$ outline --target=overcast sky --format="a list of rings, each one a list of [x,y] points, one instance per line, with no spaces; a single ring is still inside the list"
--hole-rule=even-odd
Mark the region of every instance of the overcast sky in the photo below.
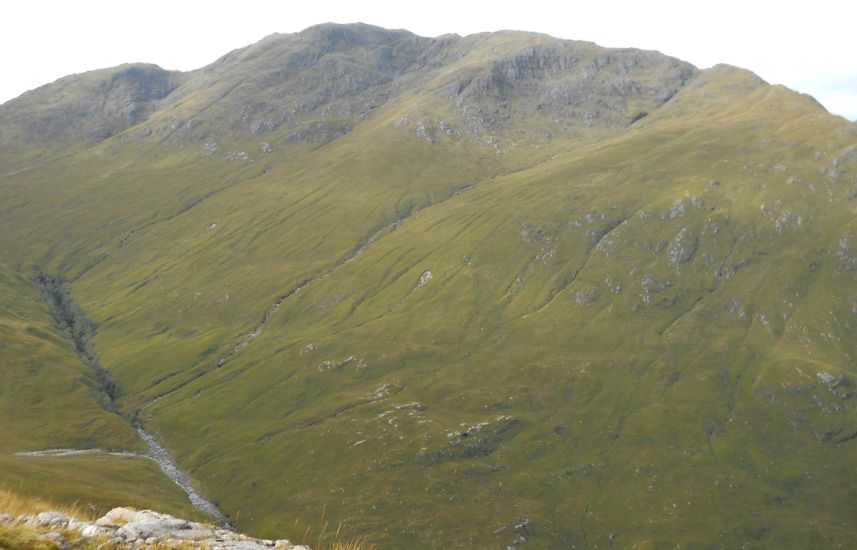
[[[812,94],[832,112],[857,120],[857,0],[772,1],[764,0],[675,1],[669,0],[554,1],[532,0],[503,1],[433,0],[422,2],[311,0],[243,0],[230,2],[186,0],[149,0],[134,2],[95,0],[60,1],[14,0],[4,4],[0,26],[0,103],[68,74],[130,62],[152,62],[168,69],[190,70],[208,64],[230,50],[252,43],[273,32],[295,32],[320,22],[363,22],[389,28],[404,28],[424,36],[515,29],[547,33],[557,37],[592,41],[604,46],[653,49],[684,59],[704,69],[717,63],[728,63],[751,69],[768,81]]]

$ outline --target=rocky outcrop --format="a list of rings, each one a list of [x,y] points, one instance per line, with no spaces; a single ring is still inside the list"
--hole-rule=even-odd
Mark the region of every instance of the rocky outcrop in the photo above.
[[[588,43],[545,38],[537,35],[519,35],[520,47],[509,56],[499,57],[479,74],[457,76],[440,92],[455,101],[468,128],[473,132],[502,130],[519,123],[522,113],[530,120],[534,116],[549,122],[553,132],[573,132],[575,128],[623,128],[638,120],[671,98],[697,72],[691,65],[658,53],[631,49],[603,49]],[[493,40],[508,39],[517,35],[498,33]]]
[[[31,142],[65,140],[71,145],[93,144],[141,123],[129,139],[169,140],[172,144],[212,155],[212,143],[264,135],[267,143],[327,143],[347,134],[371,117],[373,113],[403,97],[415,98],[428,91],[429,101],[419,101],[407,130],[431,144],[470,137],[494,149],[511,140],[534,122],[544,139],[585,130],[620,131],[670,99],[698,71],[689,64],[655,52],[627,49],[606,49],[590,43],[555,39],[541,34],[508,32],[468,36],[420,37],[406,31],[391,31],[363,24],[341,25],[326,24],[292,34],[274,34],[253,45],[227,54],[211,65],[189,73],[168,72],[154,65],[135,64],[70,76],[31,92],[0,107],[0,140]]]
[[[472,424],[463,423],[457,428],[447,432],[447,441],[432,448],[426,447],[420,449],[417,454],[417,459],[433,463],[453,459],[470,459],[485,456],[491,454],[505,442],[512,439],[516,435],[521,424],[521,418],[514,416],[502,415],[491,421],[485,421]]]
[[[684,226],[668,245],[667,250],[668,259],[671,266],[675,267],[688,262],[693,258],[698,246],[698,238],[688,232],[688,229]]]
[[[89,144],[101,141],[147,119],[157,108],[158,102],[172,92],[183,80],[181,73],[165,70],[152,64],[126,64],[115,68],[99,70],[66,77],[27,93],[5,104],[0,111],[0,125],[5,127],[4,137],[30,142],[48,140],[75,142],[80,141]]]
[[[286,539],[270,540],[253,538],[230,530],[193,522],[149,510],[140,511],[129,508],[115,508],[94,522],[83,521],[56,511],[43,512],[33,516],[21,516],[13,518],[7,514],[0,516],[0,523],[18,524],[46,531],[37,535],[40,540],[53,543],[60,548],[71,548],[70,539],[72,535],[83,537],[86,543],[106,543],[112,548],[135,548],[156,545],[162,547],[190,547],[217,550],[259,550],[273,548],[292,550],[309,550],[307,546],[295,545]]]

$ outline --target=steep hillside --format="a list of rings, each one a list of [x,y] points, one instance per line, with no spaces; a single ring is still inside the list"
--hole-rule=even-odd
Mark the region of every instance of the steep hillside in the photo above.
[[[110,409],[109,399],[91,367],[82,362],[66,334],[57,328],[43,297],[43,291],[35,281],[26,279],[21,272],[0,265],[0,412],[0,486],[27,495],[48,496],[55,501],[101,511],[122,504],[157,508],[196,517],[204,517],[194,511],[182,492],[151,462],[145,459],[113,455],[104,452],[58,457],[23,456],[19,453],[61,448],[141,451],[144,446],[130,424]]]
[[[29,163],[44,162],[54,157],[91,146],[144,120],[156,109],[158,101],[172,92],[182,80],[180,73],[165,71],[156,65],[130,64],[111,69],[99,70],[79,75],[72,75],[27,93],[3,105],[0,110],[0,160],[10,168],[24,161]]]
[[[17,284],[29,285],[38,271],[65,275],[77,304],[97,326],[91,351],[120,387],[111,405],[158,435],[204,491],[242,528],[263,536],[314,537],[329,523],[383,547],[576,547],[747,546],[848,547],[857,537],[850,474],[856,464],[857,414],[853,406],[856,308],[857,128],[806,97],[727,65],[701,71],[667,56],[512,32],[432,39],[361,25],[321,25],[293,35],[274,35],[189,74],[166,73],[175,87],[154,98],[138,118],[97,139],[79,124],[68,127],[75,140],[23,129],[9,137],[19,148],[0,178],[0,262],[18,266]],[[39,90],[49,99],[0,106],[0,120],[30,120],[54,101],[61,82]],[[28,164],[31,147],[60,152],[53,161]],[[92,398],[80,414],[109,417]],[[116,447],[133,448],[140,443],[116,434]]]

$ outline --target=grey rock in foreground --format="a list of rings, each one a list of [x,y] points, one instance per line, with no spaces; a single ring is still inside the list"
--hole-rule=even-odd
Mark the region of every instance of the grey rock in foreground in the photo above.
[[[18,518],[17,522],[40,527],[75,530],[85,537],[107,539],[113,544],[131,547],[158,544],[167,546],[184,545],[215,550],[260,550],[270,548],[277,548],[291,550],[310,550],[305,546],[292,544],[287,540],[262,540],[243,535],[230,530],[193,522],[173,517],[169,515],[147,510],[140,511],[128,508],[115,508],[93,523],[80,521],[59,512],[43,512],[34,517],[24,516]]]

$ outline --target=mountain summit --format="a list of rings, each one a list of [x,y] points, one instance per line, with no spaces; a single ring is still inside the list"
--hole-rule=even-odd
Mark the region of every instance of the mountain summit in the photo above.
[[[237,528],[262,536],[325,541],[334,531],[387,548],[496,547],[849,547],[857,537],[851,478],[857,460],[855,391],[857,347],[857,126],[829,114],[814,100],[726,64],[704,70],[654,51],[615,49],[520,31],[430,38],[363,25],[324,24],[293,34],[275,34],[192,72],[171,72],[152,65],[125,65],[60,79],[0,106],[0,434],[0,483],[108,509],[120,503],[186,513],[192,504],[142,455],[148,438],[158,439],[187,477]],[[19,455],[58,448],[110,450],[115,454]]]
[[[405,31],[390,31],[366,25],[340,25],[324,24],[296,34],[270,36],[256,44],[230,53],[205,68],[186,74],[165,71],[154,65],[128,65],[65,78],[8,102],[0,111],[4,144],[88,146],[134,127],[133,137],[171,136],[174,142],[189,145],[214,140],[234,140],[249,136],[275,135],[290,142],[326,143],[347,133],[379,109],[396,104],[399,110],[417,119],[400,125],[414,130],[425,114],[449,116],[451,120],[423,121],[421,134],[432,139],[439,132],[456,138],[462,131],[493,146],[500,138],[517,142],[550,138],[552,134],[588,133],[624,127],[666,101],[696,72],[693,66],[654,52],[603,49],[589,43],[566,41],[532,33],[506,32],[460,37],[422,38]]]

